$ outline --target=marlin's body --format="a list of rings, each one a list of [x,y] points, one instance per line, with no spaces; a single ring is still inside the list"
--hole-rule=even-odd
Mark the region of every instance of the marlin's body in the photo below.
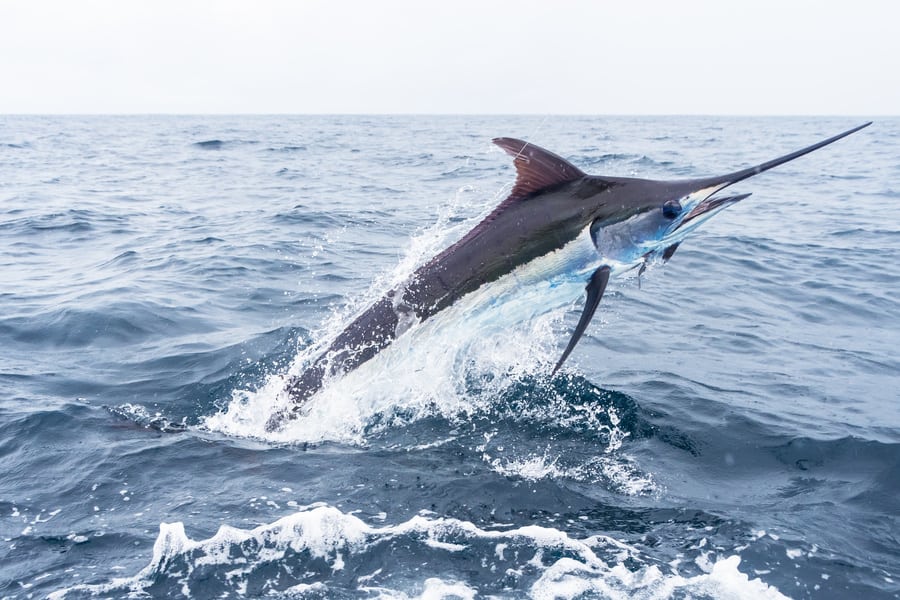
[[[865,127],[868,123],[780,158],[724,176],[680,181],[663,181],[587,175],[561,157],[523,141],[502,137],[493,141],[514,158],[518,178],[508,198],[460,240],[416,270],[404,284],[392,290],[356,318],[300,375],[290,379],[287,388],[296,409],[320,389],[326,377],[351,370],[374,356],[414,323],[426,320],[468,294],[507,275],[540,263],[540,277],[576,280],[587,286],[587,299],[578,325],[554,372],[562,365],[592,318],[610,276],[638,267],[642,273],[649,260],[669,260],[684,236],[721,209],[748,196],[713,197],[716,191],[824,146]],[[269,428],[277,428],[286,414],[280,413],[270,419]]]

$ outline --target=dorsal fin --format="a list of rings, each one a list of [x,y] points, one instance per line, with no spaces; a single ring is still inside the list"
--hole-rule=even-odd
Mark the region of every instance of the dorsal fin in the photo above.
[[[536,145],[521,140],[510,138],[495,138],[493,142],[514,158],[514,162],[517,172],[517,178],[514,186],[507,201],[525,198],[533,193],[551,186],[575,180],[585,176],[582,171],[561,157]]]

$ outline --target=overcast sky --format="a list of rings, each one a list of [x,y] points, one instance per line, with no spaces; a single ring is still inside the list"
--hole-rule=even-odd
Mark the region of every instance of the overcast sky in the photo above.
[[[792,0],[686,0],[543,1],[444,0],[297,1],[174,0],[0,0],[0,113],[424,113],[643,114],[900,114],[900,3],[893,0],[796,1]]]

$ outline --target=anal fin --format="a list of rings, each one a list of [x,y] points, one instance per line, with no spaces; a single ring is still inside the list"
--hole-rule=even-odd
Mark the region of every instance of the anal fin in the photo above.
[[[573,334],[565,350],[553,370],[551,376],[555,374],[563,364],[570,354],[583,334],[591,320],[602,297],[607,286],[611,270],[609,266],[602,266],[592,274],[586,287],[587,296],[581,316]]]

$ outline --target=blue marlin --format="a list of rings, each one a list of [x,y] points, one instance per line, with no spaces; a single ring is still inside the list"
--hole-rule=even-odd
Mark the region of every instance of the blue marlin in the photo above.
[[[526,141],[499,137],[492,141],[513,158],[517,178],[508,197],[466,235],[420,267],[410,277],[356,317],[299,375],[290,378],[286,385],[293,408],[273,415],[266,428],[276,429],[320,389],[326,379],[350,371],[374,357],[413,324],[427,320],[470,293],[512,274],[516,283],[535,281],[539,278],[580,282],[568,302],[576,300],[579,293],[586,296],[580,319],[552,374],[560,369],[587,328],[611,278],[636,268],[639,276],[654,261],[668,262],[688,233],[721,210],[746,198],[751,194],[718,195],[723,189],[821,148],[872,124],[864,124],[776,159],[721,176],[671,181],[588,175],[562,157]],[[559,306],[547,306],[545,312]]]

